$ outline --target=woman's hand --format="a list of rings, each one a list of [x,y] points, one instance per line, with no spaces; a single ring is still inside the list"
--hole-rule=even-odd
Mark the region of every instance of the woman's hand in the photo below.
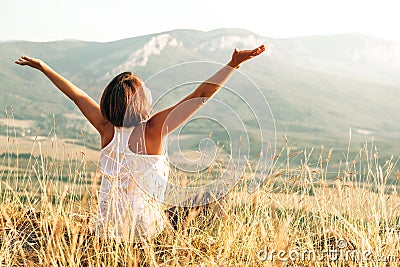
[[[265,47],[266,46],[262,45],[261,46],[255,49],[251,50],[242,50],[240,51],[235,48],[235,49],[233,53],[231,61],[228,64],[228,66],[235,68],[237,68],[241,65],[240,64],[250,59],[259,55],[265,51]]]
[[[43,68],[44,63],[40,60],[39,59],[31,58],[27,56],[23,55],[25,56],[21,56],[15,63],[19,65],[24,66],[26,65],[39,70],[42,70]]]

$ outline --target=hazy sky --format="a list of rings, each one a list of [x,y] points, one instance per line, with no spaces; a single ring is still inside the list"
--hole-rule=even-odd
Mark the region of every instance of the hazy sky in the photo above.
[[[111,1],[89,0],[0,0],[0,41],[17,39],[37,41],[45,41],[71,38],[94,41],[111,41],[119,39],[180,28],[207,30],[226,27],[233,28],[244,28],[263,36],[276,38],[315,34],[321,35],[354,32],[363,33],[400,42],[400,19],[398,5],[399,1],[393,0],[363,0],[277,0],[273,1],[251,0],[240,1],[236,0],[225,1],[217,0],[163,0],[157,1],[143,0],[139,1],[117,0]]]

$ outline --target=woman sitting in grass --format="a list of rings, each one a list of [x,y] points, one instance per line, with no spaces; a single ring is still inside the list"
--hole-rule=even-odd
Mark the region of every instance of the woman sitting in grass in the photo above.
[[[196,88],[193,92],[174,105],[151,116],[147,113],[151,104],[148,98],[148,94],[140,77],[130,72],[125,72],[118,75],[106,86],[99,105],[83,91],[49,67],[43,61],[25,56],[20,57],[15,63],[24,66],[29,66],[40,71],[50,79],[54,85],[75,103],[87,119],[99,132],[101,140],[100,162],[102,174],[102,182],[99,197],[99,208],[95,221],[96,235],[102,238],[110,238],[128,242],[135,242],[152,239],[164,228],[163,212],[160,205],[164,198],[168,176],[168,159],[163,153],[163,139],[187,120],[211,97],[216,93],[242,63],[261,54],[265,49],[264,45],[252,50],[234,51],[231,60],[215,74]]]

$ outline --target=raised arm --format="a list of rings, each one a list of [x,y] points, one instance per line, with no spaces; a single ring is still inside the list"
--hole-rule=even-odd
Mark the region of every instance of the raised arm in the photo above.
[[[43,61],[25,56],[21,56],[15,63],[22,66],[29,66],[40,71],[51,80],[53,84],[76,104],[83,114],[88,120],[96,129],[102,135],[107,124],[107,120],[102,116],[99,105],[90,97],[83,91],[62,76],[56,72],[45,63]]]
[[[264,45],[252,50],[244,50],[240,51],[236,49],[234,51],[231,59],[225,66],[212,76],[197,87],[193,92],[173,106],[157,113],[148,121],[146,128],[146,147],[149,147],[147,143],[151,141],[151,147],[157,147],[155,154],[161,153],[162,139],[181,125],[188,119],[198,110],[202,107],[204,103],[218,91],[228,80],[237,68],[239,68],[242,63],[260,54],[265,51]],[[151,151],[147,151],[152,155]]]

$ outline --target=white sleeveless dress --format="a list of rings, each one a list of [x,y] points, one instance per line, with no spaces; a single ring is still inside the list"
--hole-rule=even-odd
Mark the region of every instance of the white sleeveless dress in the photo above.
[[[101,188],[99,194],[99,206],[98,213],[95,219],[95,227],[96,235],[105,238],[111,238],[120,240],[124,242],[138,242],[155,237],[164,227],[164,213],[161,206],[164,199],[164,195],[168,179],[169,166],[167,157],[164,155],[144,155],[133,153],[128,146],[128,141],[133,129],[134,128],[119,128],[115,127],[113,139],[106,147],[101,150],[100,157],[100,162],[102,173],[102,179]]]

